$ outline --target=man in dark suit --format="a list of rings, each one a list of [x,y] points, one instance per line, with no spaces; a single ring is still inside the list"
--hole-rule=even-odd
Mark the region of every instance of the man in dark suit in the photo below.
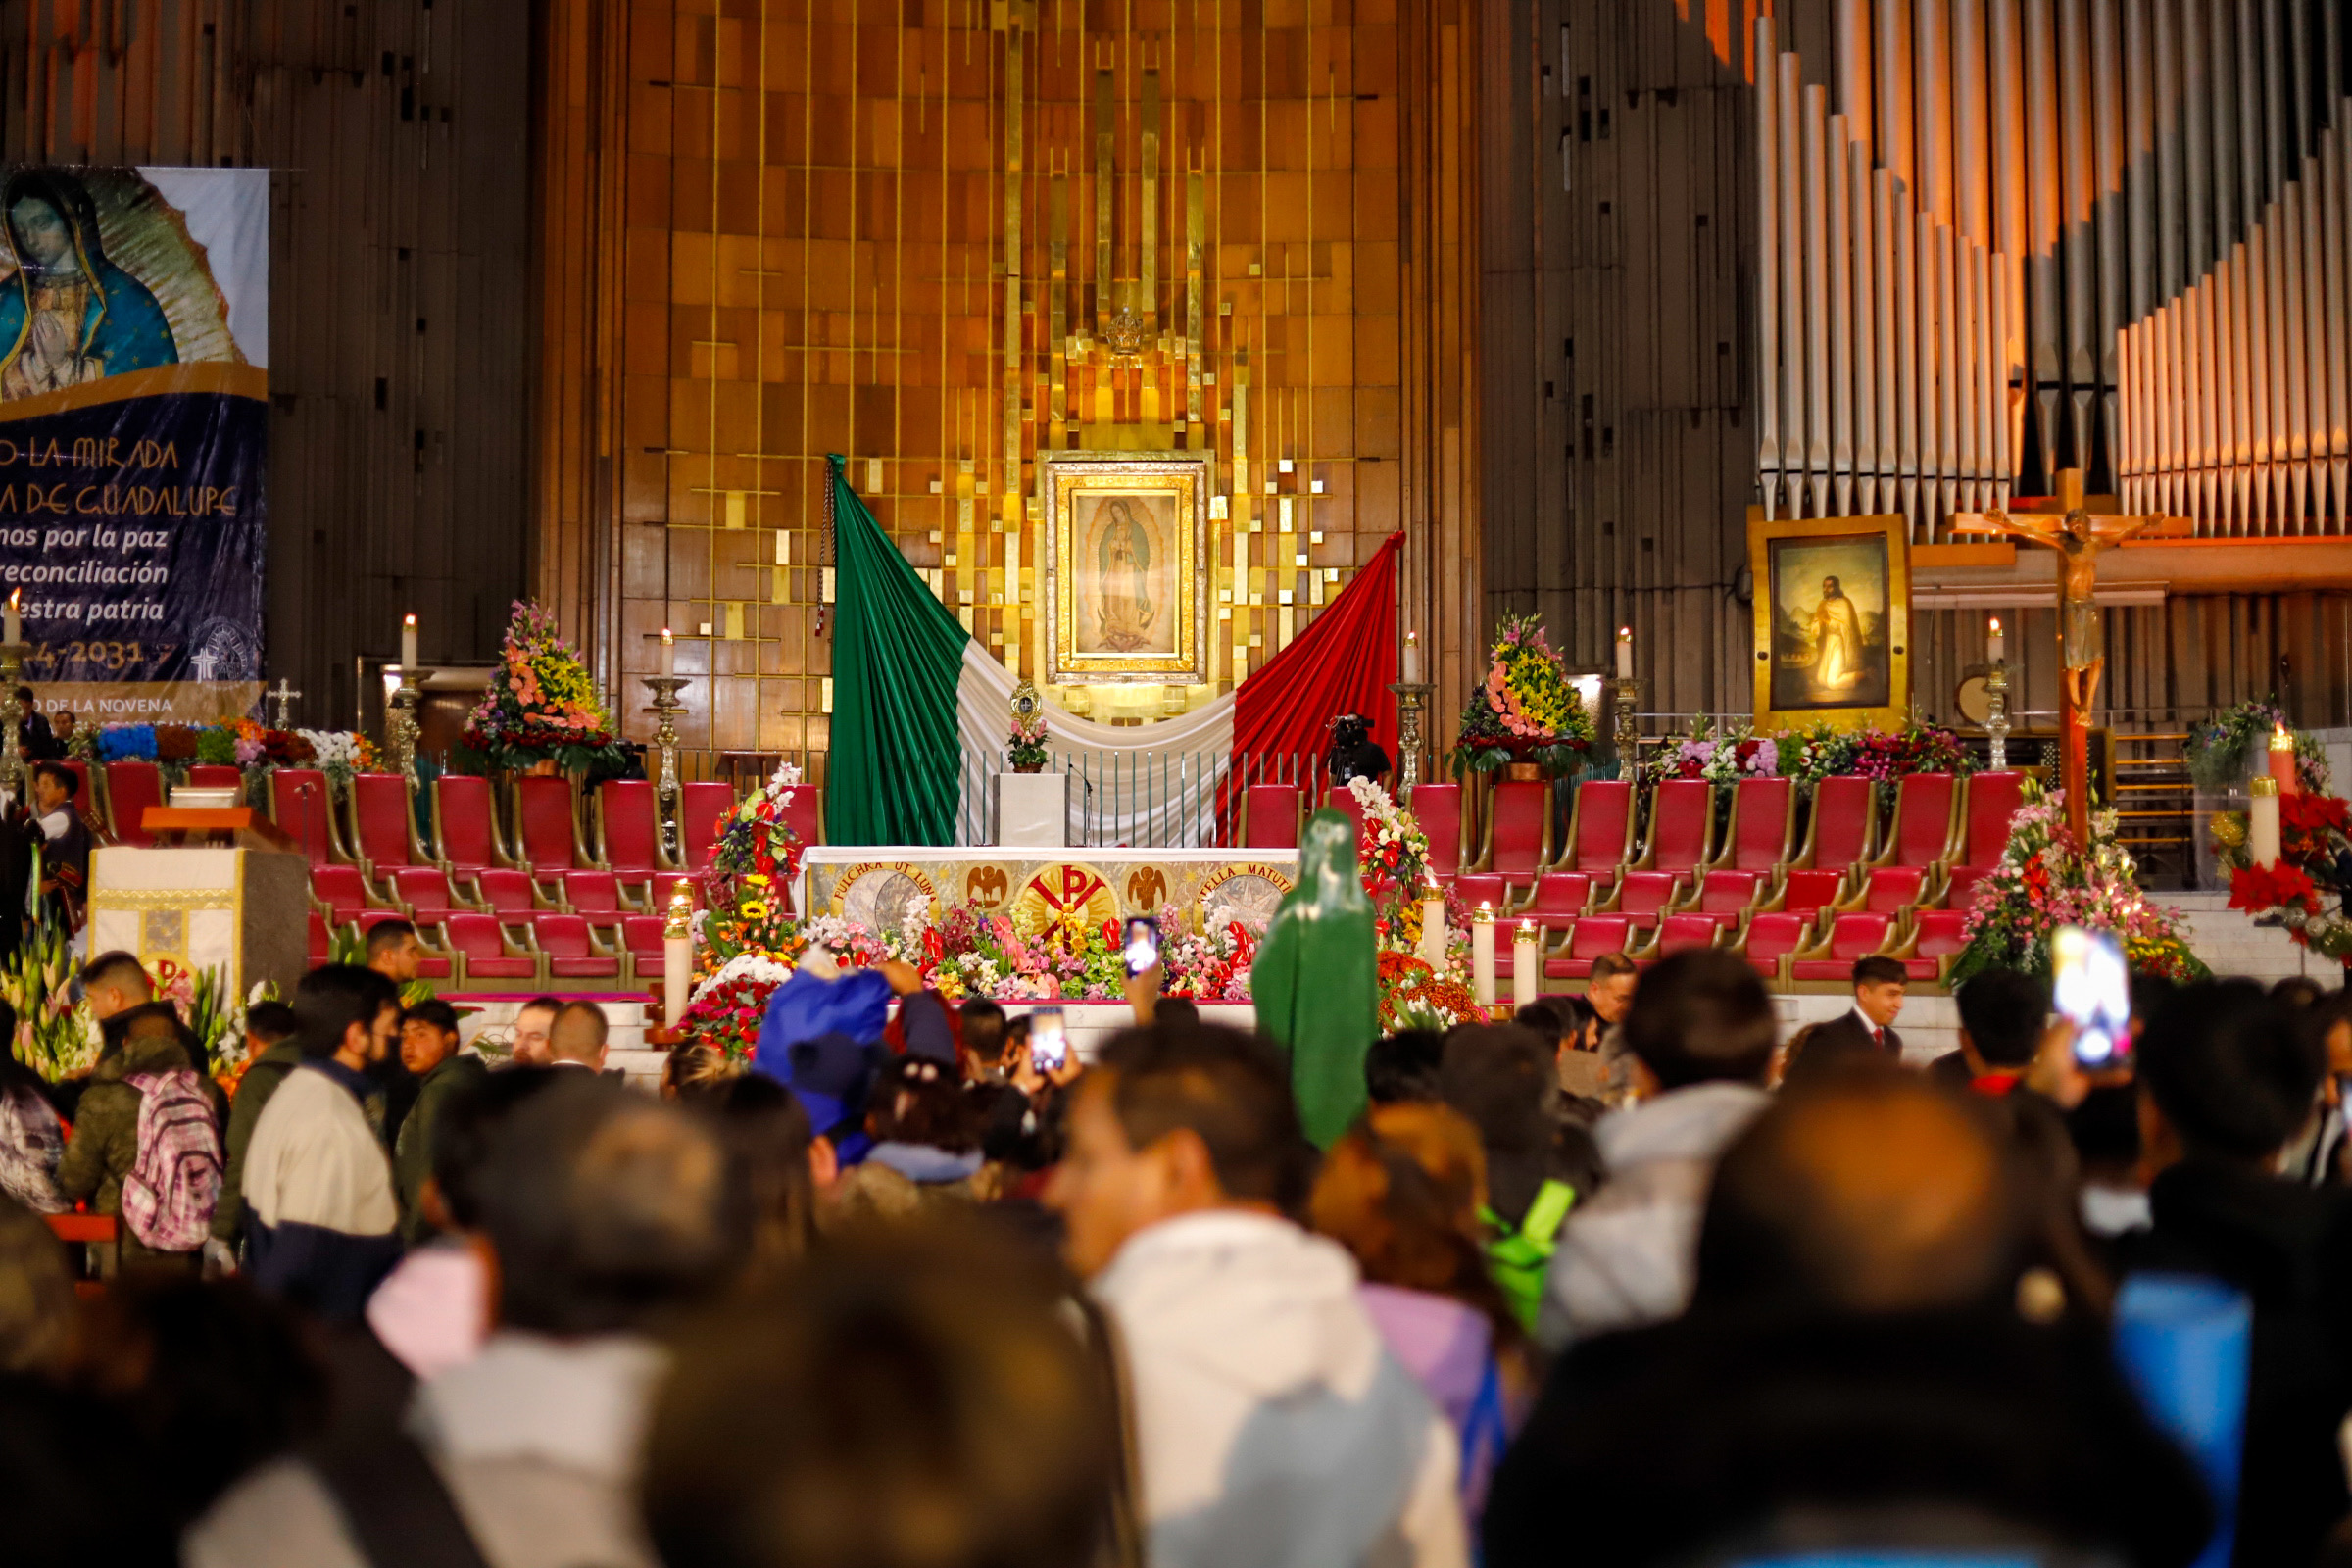
[[[1899,1064],[1902,1051],[1901,1039],[1892,1026],[1905,1002],[1909,972],[1900,960],[1881,956],[1869,956],[1855,961],[1851,974],[1854,1002],[1853,1009],[1814,1028],[1788,1072],[1792,1078],[1814,1073],[1859,1056],[1877,1056]]]

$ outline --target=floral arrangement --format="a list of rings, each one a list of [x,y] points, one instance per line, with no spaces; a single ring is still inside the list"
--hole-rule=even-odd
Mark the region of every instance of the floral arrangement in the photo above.
[[[2242,813],[2217,813],[2212,824],[2220,864],[2230,875],[2230,907],[2247,910],[2257,924],[2284,928],[2296,943],[2339,961],[2352,956],[2352,919],[2345,910],[2347,892],[2352,889],[2352,809],[2342,798],[2301,791],[2279,797],[2280,858],[2273,866],[2253,865],[2246,845],[2246,816]]]
[[[1841,729],[1826,723],[1778,735],[1777,763],[1780,773],[1809,785],[1831,776],[1862,776],[1888,783],[1915,772],[1972,773],[1976,765],[1953,731],[1936,726],[1913,724],[1899,731]]]
[[[1644,768],[1652,783],[1670,779],[1701,779],[1718,785],[1731,785],[1749,778],[1779,777],[1782,740],[1770,734],[1760,736],[1743,726],[1736,731],[1718,731],[1710,719],[1695,720],[1690,735],[1660,752]]]
[[[1046,717],[1042,710],[1028,715],[1016,714],[1011,720],[1008,738],[1007,757],[1008,764],[1016,770],[1033,772],[1042,769],[1051,758],[1047,747],[1048,729]]]
[[[37,917],[28,921],[17,950],[0,968],[0,994],[16,1011],[17,1027],[11,1046],[17,1057],[50,1083],[87,1070],[97,1060],[102,1037],[86,1003],[73,1000],[69,989],[77,966],[72,948],[73,932],[51,900],[42,900]]]
[[[1379,1022],[1384,1034],[1413,1027],[1442,1031],[1462,1022],[1485,1022],[1487,1014],[1469,989],[1450,977],[1440,977],[1423,958],[1408,953],[1385,949],[1378,954]]]
[[[794,964],[758,954],[737,954],[697,986],[678,1026],[685,1038],[732,1060],[747,1059],[753,1051],[770,993],[792,973]]]
[[[2332,793],[2331,776],[2319,742],[2308,734],[2295,733],[2285,713],[2273,698],[2243,702],[2204,723],[2192,725],[2185,751],[2186,766],[2198,789],[2216,793],[2234,787],[2252,772],[2268,770],[2268,745],[2273,734],[2281,729],[2293,733],[2299,786],[2303,792],[2324,797]]]
[[[131,760],[156,762],[170,785],[184,784],[191,763],[241,767],[249,798],[258,801],[268,775],[279,767],[318,766],[325,772],[333,789],[346,792],[354,775],[379,766],[379,750],[368,736],[354,731],[268,729],[248,717],[222,724],[198,726],[122,723],[77,725],[67,746],[71,756],[93,764]]]
[[[1489,772],[1514,760],[1533,760],[1554,775],[1575,771],[1593,739],[1593,724],[1575,687],[1569,683],[1558,655],[1549,646],[1537,616],[1506,616],[1491,653],[1486,679],[1473,693],[1462,713],[1457,742],[1450,755],[1453,773]]]
[[[1954,984],[1989,968],[2006,967],[2030,973],[2049,972],[2049,936],[2061,925],[2076,925],[2116,935],[2133,971],[2183,980],[2205,977],[2208,969],[2190,951],[2180,928],[2180,912],[2148,902],[2137,886],[2134,861],[2115,840],[2115,812],[2094,813],[2088,853],[2076,843],[2066,823],[2063,791],[2045,792],[2030,777],[2000,862],[1981,884],[1964,929],[1967,945],[1950,971]]]
[[[1356,846],[1359,878],[1375,910],[1377,930],[1385,942],[1408,948],[1418,945],[1422,889],[1429,880],[1430,846],[1414,815],[1396,805],[1392,795],[1374,780],[1358,777],[1348,784],[1363,820]]]
[[[522,770],[549,760],[569,774],[617,765],[620,760],[612,719],[576,651],[560,637],[554,613],[533,602],[517,601],[503,642],[501,660],[479,704],[468,717],[462,736],[462,754],[470,764],[488,768]]]
[[[783,890],[798,876],[804,846],[786,818],[803,778],[797,764],[782,761],[760,790],[720,814],[707,883],[713,908],[754,900],[767,906],[771,912],[789,912]]]
[[[378,752],[373,742],[359,732],[301,729],[292,732],[293,741],[309,748],[314,761],[327,776],[331,786],[338,790],[347,790],[355,773],[374,770],[378,764]],[[264,757],[269,756],[269,742],[264,740]]]

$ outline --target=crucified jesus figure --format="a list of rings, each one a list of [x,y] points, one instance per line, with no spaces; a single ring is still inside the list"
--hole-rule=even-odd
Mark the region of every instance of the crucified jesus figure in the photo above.
[[[2095,696],[2104,668],[2103,623],[2094,600],[2098,554],[2167,520],[2160,516],[2126,517],[2085,512],[2082,470],[2069,468],[2057,474],[2060,512],[2021,515],[1993,513],[1954,517],[1955,532],[1992,533],[2047,548],[2057,553],[2062,680],[2062,786],[2066,795],[2069,825],[2081,847],[2089,846],[2087,742]]]

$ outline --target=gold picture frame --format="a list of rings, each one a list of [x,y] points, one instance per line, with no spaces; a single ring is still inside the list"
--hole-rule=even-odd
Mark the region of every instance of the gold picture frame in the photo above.
[[[1847,727],[1898,728],[1908,722],[1911,708],[1909,639],[1911,601],[1907,520],[1899,514],[1833,518],[1766,519],[1751,508],[1747,534],[1753,586],[1753,682],[1755,722],[1758,728],[1794,728],[1825,722]]]
[[[1055,685],[1204,683],[1209,676],[1209,466],[1206,454],[1054,452],[1040,459],[1040,483],[1046,515],[1046,682]]]

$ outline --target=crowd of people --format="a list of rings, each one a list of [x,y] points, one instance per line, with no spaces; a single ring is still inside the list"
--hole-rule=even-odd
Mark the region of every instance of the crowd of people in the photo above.
[[[1802,1556],[2305,1568],[2352,1560],[2352,1243],[2341,1086],[2352,1073],[2352,992],[2142,982],[2127,1064],[2085,1072],[2040,979],[1996,970],[1958,988],[1959,1049],[1905,1063],[1901,967],[1856,966],[1853,1011],[1784,1038],[1772,997],[1742,960],[1713,950],[1597,968],[1590,988],[1490,1022],[1364,1042],[1365,1112],[1324,1149],[1305,1137],[1282,1054],[1135,981],[1132,1022],[1094,1054],[1039,1049],[1029,1017],[941,997],[905,965],[844,970],[816,952],[776,992],[748,1064],[680,1046],[654,1090],[606,1071],[606,1014],[592,1002],[535,999],[487,1056],[449,1002],[414,999],[416,933],[395,921],[371,932],[364,965],[325,965],[247,1015],[246,1061],[223,1096],[187,1026],[129,955],[98,956],[77,977],[105,1043],[86,1077],[50,1085],[0,1052],[0,1533],[9,1562],[256,1568],[1028,1568],[1733,1564]],[[2236,1420],[2185,1427],[2130,1352],[2186,1276],[2249,1323],[2240,1348],[2197,1362]],[[113,1241],[63,1240],[68,1213],[113,1219]]]

